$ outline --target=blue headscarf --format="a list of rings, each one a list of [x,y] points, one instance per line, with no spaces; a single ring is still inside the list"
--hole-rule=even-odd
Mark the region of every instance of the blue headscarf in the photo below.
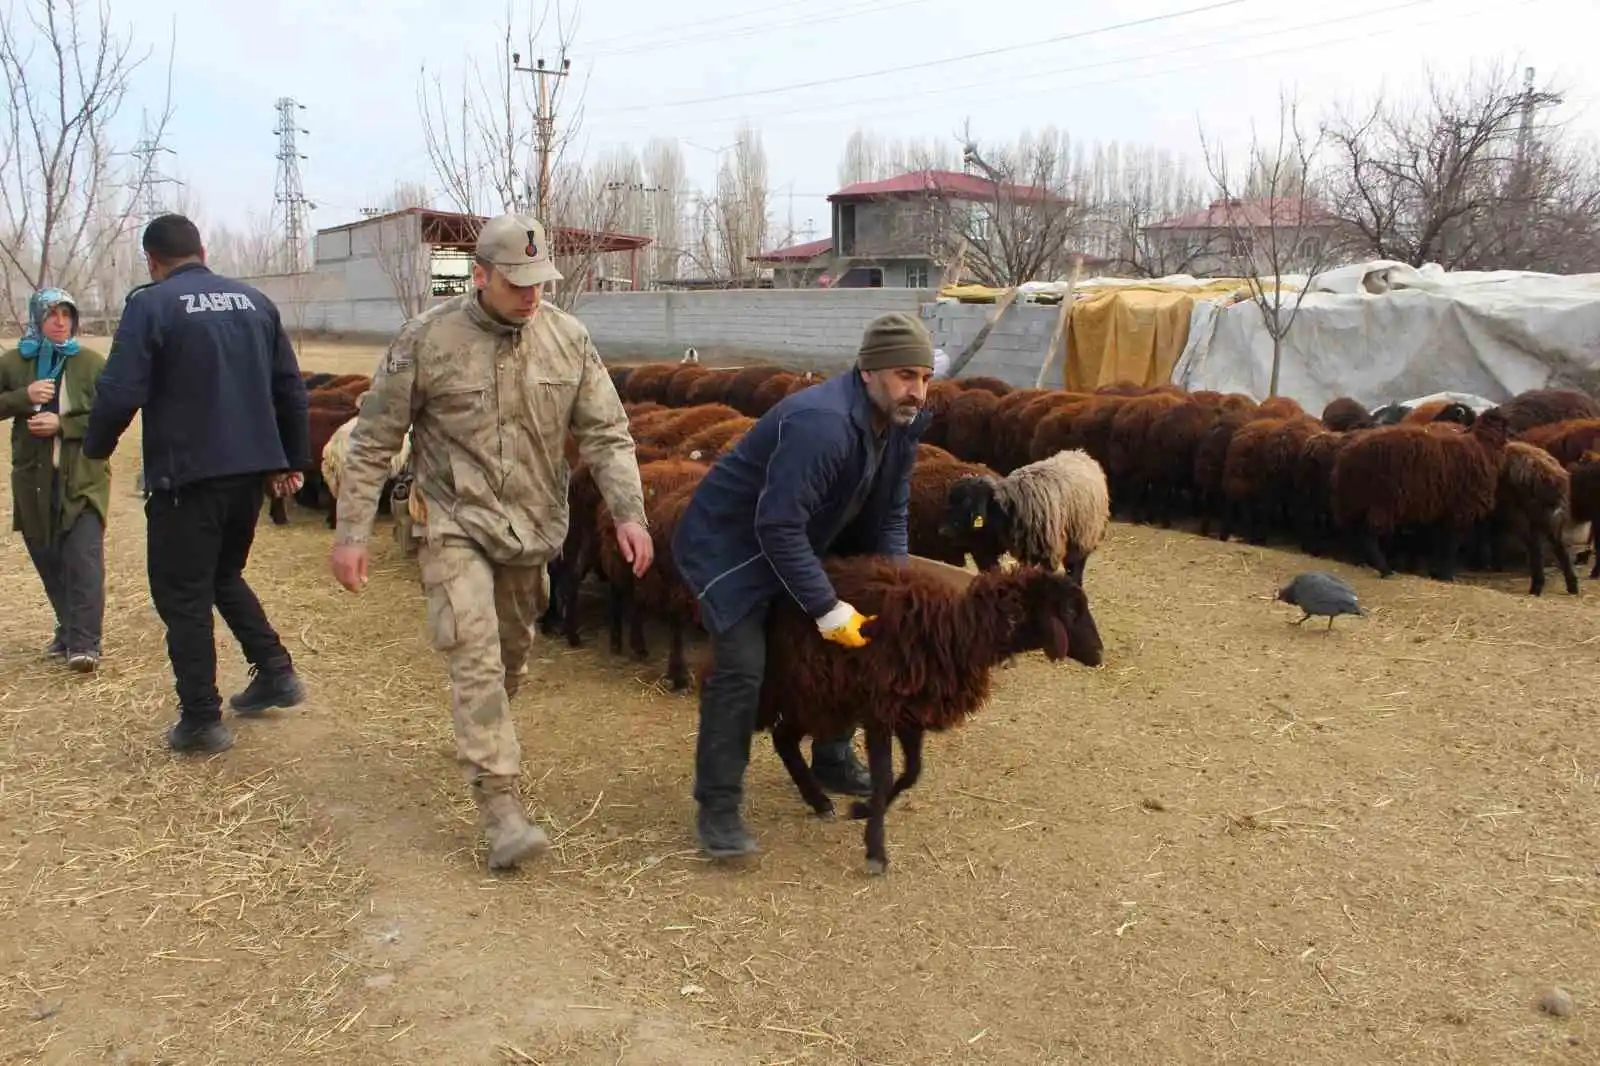
[[[35,363],[35,380],[56,379],[64,369],[66,359],[78,352],[79,344],[76,335],[78,324],[78,312],[75,302],[69,293],[59,288],[44,288],[35,292],[29,300],[29,324],[19,347],[22,357]],[[47,314],[57,305],[64,305],[69,309],[72,320],[72,334],[67,341],[60,343],[53,342],[42,331],[42,323]]]

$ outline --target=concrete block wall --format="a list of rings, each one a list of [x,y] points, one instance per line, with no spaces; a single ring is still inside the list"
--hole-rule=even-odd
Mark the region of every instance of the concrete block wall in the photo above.
[[[749,360],[778,362],[800,369],[836,370],[849,365],[858,350],[863,330],[871,320],[892,310],[916,314],[935,295],[931,290],[883,289],[841,290],[739,290],[699,292],[600,293],[583,296],[574,308],[606,359],[679,359],[686,347],[695,346],[704,360],[727,363]]]
[[[1018,387],[1033,387],[1059,318],[1059,307],[1054,305],[1014,304],[990,332],[982,348],[962,370],[962,377],[992,376]],[[994,308],[993,304],[963,304],[950,301],[929,301],[921,307],[922,320],[933,335],[934,343],[953,359],[972,341]],[[1059,361],[1045,385],[1061,385]]]

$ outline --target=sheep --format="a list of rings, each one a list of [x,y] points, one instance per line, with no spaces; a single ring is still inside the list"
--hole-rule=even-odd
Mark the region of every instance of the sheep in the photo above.
[[[1183,494],[1192,489],[1195,457],[1201,442],[1220,416],[1217,407],[1223,398],[1211,403],[1190,401],[1165,412],[1150,429],[1145,452],[1140,458],[1141,473],[1146,480],[1147,490],[1146,503],[1164,528],[1170,528]],[[1198,508],[1198,497],[1193,503]]]
[[[998,407],[1003,401],[985,390],[970,390],[950,401],[946,415],[945,448],[966,461],[983,461],[990,456],[991,429]]]
[[[998,397],[1003,397],[1014,391],[1012,386],[998,378],[990,376],[974,376],[974,377],[958,379],[957,383],[963,388],[969,390],[982,390],[987,391]]]
[[[727,387],[723,401],[742,413],[752,417],[758,417],[760,412],[752,409],[756,390],[765,381],[778,374],[789,373],[781,367],[772,365],[759,365],[743,368],[734,373]]]
[[[713,371],[698,378],[689,385],[685,393],[685,405],[692,406],[710,403],[724,403],[734,375],[729,371]]]
[[[1019,468],[1005,478],[964,476],[951,486],[947,507],[948,521],[957,528],[972,529],[992,527],[999,540],[1019,563],[1055,570],[1065,565],[1068,575],[1081,585],[1087,560],[1103,539],[1109,520],[1109,493],[1103,468],[1086,453],[1075,448]]]
[[[1298,402],[1289,397],[1277,396],[1263,401],[1258,407],[1258,418],[1289,418],[1307,414]]]
[[[1465,426],[1472,425],[1477,415],[1470,406],[1456,401],[1430,401],[1408,411],[1401,420],[1401,424],[1414,424],[1453,423]]]
[[[1501,455],[1509,434],[1507,418],[1495,408],[1479,416],[1471,430],[1450,433],[1437,426],[1398,425],[1382,427],[1346,444],[1335,462],[1331,482],[1331,508],[1338,527],[1358,533],[1367,562],[1384,578],[1394,573],[1379,543],[1404,527],[1431,529],[1435,535],[1430,575],[1446,582],[1454,579],[1461,538],[1494,511]]]
[[[997,567],[1007,548],[996,530],[952,521],[946,508],[951,486],[964,477],[995,477],[994,471],[980,464],[966,462],[949,455],[929,458],[922,455],[923,444],[911,473],[908,524],[909,549],[912,554],[964,568],[969,552],[980,570]]]
[[[337,427],[324,446],[320,455],[320,473],[331,500],[326,522],[329,529],[337,527],[337,507],[343,470],[349,439],[357,421],[353,418]],[[409,431],[404,436],[400,450],[392,457],[386,486],[381,496],[386,496],[390,485],[401,476],[409,463],[411,448],[411,435]]]
[[[1578,462],[1567,465],[1570,481],[1571,515],[1573,523],[1588,524],[1590,531],[1590,544],[1593,561],[1589,576],[1591,580],[1600,578],[1600,451],[1591,450],[1582,455]]]
[[[1224,412],[1201,437],[1195,451],[1193,479],[1197,510],[1200,516],[1199,536],[1210,536],[1210,526],[1213,518],[1221,520],[1226,510],[1226,500],[1221,491],[1227,456],[1233,437],[1240,428],[1255,419],[1254,407]]]
[[[634,579],[631,565],[622,557],[615,533],[615,521],[604,501],[595,511],[599,569],[608,586],[610,613],[610,647],[613,655],[621,655],[624,614],[631,614],[631,649],[635,657],[642,660],[648,655],[643,629],[643,607],[647,604],[658,609],[670,602],[671,591],[662,586],[647,588],[643,605],[637,597],[638,588],[660,582],[683,584],[671,563],[659,570],[663,557],[670,557],[671,538],[687,498],[673,505],[671,510],[664,506],[681,488],[696,486],[710,467],[694,460],[668,459],[639,465],[639,474],[644,489],[646,520],[655,549],[656,561],[643,579]],[[687,684],[683,660],[681,615],[668,614],[673,626],[668,672],[676,690]]]
[[[739,417],[739,412],[724,404],[709,404],[687,408],[668,408],[669,413],[651,422],[648,426],[632,431],[636,440],[648,440],[670,451],[678,450],[686,440],[708,427],[722,421]]]
[[[1541,596],[1546,582],[1540,537],[1548,540],[1564,579],[1568,594],[1578,595],[1579,585],[1563,534],[1572,512],[1569,474],[1556,458],[1535,445],[1514,441],[1506,444],[1501,453],[1494,518],[1496,527],[1506,527],[1523,542],[1530,573],[1530,595]],[[1497,547],[1497,538],[1490,542]]]
[[[923,434],[923,441],[942,447],[946,446],[947,412],[950,404],[964,391],[958,381],[938,380],[929,383],[924,406],[930,416],[928,425]]]
[[[665,404],[665,391],[672,375],[681,369],[677,363],[649,363],[633,368],[628,378],[623,398],[632,401],[650,401]]]
[[[1570,419],[1536,426],[1519,434],[1517,439],[1543,448],[1565,466],[1580,461],[1584,453],[1600,446],[1600,419]]]
[[[678,454],[687,458],[711,462],[724,454],[755,424],[756,420],[745,415],[736,415],[708,426],[686,439],[678,450]]]
[[[1328,431],[1341,432],[1371,427],[1375,424],[1372,414],[1358,401],[1350,397],[1339,397],[1329,402],[1324,409],[1320,419]]]
[[[862,648],[845,649],[817,639],[814,622],[785,597],[776,600],[768,623],[766,661],[756,726],[771,731],[774,748],[805,802],[821,817],[832,817],[834,806],[799,752],[803,736],[840,736],[859,724],[865,733],[874,791],[869,801],[852,803],[850,817],[866,820],[864,838],[867,872],[882,875],[888,868],[884,826],[886,812],[895,797],[915,784],[920,774],[924,733],[950,729],[981,709],[989,697],[992,669],[1020,654],[1041,649],[1052,663],[1067,657],[1092,668],[1102,663],[1103,645],[1084,590],[1072,578],[1030,567],[968,576],[936,563],[903,564],[877,556],[826,559],[823,566],[838,595],[874,619],[863,628],[871,643]],[[898,739],[905,761],[904,773],[893,777],[892,737]]]
[[[1575,390],[1548,388],[1525,391],[1495,408],[1507,422],[1511,433],[1520,434],[1534,426],[1567,420],[1600,418],[1600,402],[1584,393]]]
[[[1113,416],[1109,427],[1105,468],[1109,481],[1114,486],[1113,501],[1123,505],[1134,522],[1143,522],[1149,516],[1150,488],[1145,472],[1148,468],[1145,459],[1151,452],[1150,440],[1155,427],[1167,414],[1182,406],[1195,406],[1186,398],[1169,393],[1154,393],[1130,399],[1122,404]]]
[[[712,371],[699,365],[697,361],[682,365],[670,375],[662,394],[662,401],[666,406],[679,407],[688,406],[688,393],[691,386],[697,381],[710,375]]]
[[[749,401],[742,411],[747,415],[758,418],[791,393],[796,383],[806,380],[797,375],[784,370],[765,379],[751,391]]]

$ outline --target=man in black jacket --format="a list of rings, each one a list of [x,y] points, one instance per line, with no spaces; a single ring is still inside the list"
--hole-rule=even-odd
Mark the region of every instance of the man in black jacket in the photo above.
[[[208,270],[198,229],[182,215],[163,215],[150,222],[141,239],[152,284],[136,289],[127,299],[99,385],[82,449],[87,458],[109,459],[136,412],[142,411],[149,585],[156,608],[165,626],[181,715],[166,736],[173,750],[213,753],[232,747],[233,735],[222,719],[213,634],[213,608],[220,612],[251,665],[252,682],[229,702],[240,715],[296,705],[305,697],[291,658],[243,576],[266,488],[281,496],[293,492],[310,463],[306,389],[277,308],[257,289]]]

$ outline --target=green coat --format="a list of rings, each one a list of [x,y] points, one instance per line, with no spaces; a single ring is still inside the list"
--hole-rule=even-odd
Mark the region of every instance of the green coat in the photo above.
[[[94,350],[82,348],[68,359],[60,388],[61,432],[59,438],[45,439],[34,437],[26,425],[34,410],[25,392],[34,379],[34,365],[15,348],[0,354],[0,419],[12,419],[12,464],[13,528],[31,539],[51,540],[59,530],[70,528],[86,506],[94,509],[104,524],[109,510],[110,475],[108,462],[84,458],[81,444],[106,358]],[[52,514],[52,480],[58,465],[62,476],[60,510]]]

